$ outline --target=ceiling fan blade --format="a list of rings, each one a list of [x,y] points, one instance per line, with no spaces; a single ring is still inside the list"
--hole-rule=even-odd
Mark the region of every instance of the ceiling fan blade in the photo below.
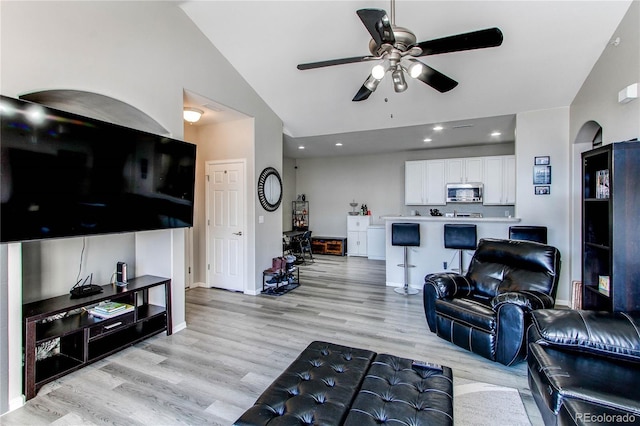
[[[484,48],[500,46],[503,40],[503,36],[501,30],[496,27],[482,30],[421,42],[415,45],[422,49],[422,53],[417,56],[424,56]]]
[[[299,64],[297,65],[297,69],[301,70],[305,70],[318,68],[337,65],[353,63],[362,62],[366,61],[379,59],[379,57],[371,56],[358,56],[347,58],[337,59],[315,62],[311,63]]]
[[[416,78],[421,81],[442,93],[448,92],[457,86],[458,82],[416,59],[407,59],[412,62],[420,64],[422,67],[422,71]]]
[[[368,99],[369,97],[373,92],[373,91],[366,87],[366,83],[370,78],[369,76],[366,81],[365,79],[365,84],[363,84],[356,94],[352,100],[353,102],[362,101]]]
[[[361,9],[356,12],[371,35],[378,48],[385,43],[393,45],[395,43],[395,39],[392,27],[385,11],[380,9]]]

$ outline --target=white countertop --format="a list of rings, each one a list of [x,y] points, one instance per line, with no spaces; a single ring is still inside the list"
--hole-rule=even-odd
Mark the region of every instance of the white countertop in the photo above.
[[[409,220],[412,221],[421,221],[444,222],[487,222],[510,223],[519,223],[522,219],[511,217],[484,217],[480,218],[476,217],[456,217],[434,216],[382,216],[381,219],[388,221],[396,221],[400,220],[405,221]]]

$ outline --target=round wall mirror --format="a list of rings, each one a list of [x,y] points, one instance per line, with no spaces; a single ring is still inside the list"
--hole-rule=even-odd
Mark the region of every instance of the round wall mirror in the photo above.
[[[277,170],[272,167],[266,167],[261,173],[258,180],[258,195],[260,203],[264,209],[271,212],[276,210],[279,206],[282,200],[282,180]]]

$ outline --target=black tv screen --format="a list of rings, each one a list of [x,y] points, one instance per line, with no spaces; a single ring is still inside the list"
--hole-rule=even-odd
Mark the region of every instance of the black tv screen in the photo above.
[[[26,101],[0,96],[0,196],[1,242],[6,242],[185,227],[193,226],[196,146],[185,142],[61,111]]]

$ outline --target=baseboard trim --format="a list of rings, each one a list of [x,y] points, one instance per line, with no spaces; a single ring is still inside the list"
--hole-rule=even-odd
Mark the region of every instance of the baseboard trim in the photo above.
[[[21,395],[21,396],[14,398],[10,400],[8,406],[8,411],[6,412],[10,412],[19,408],[25,405],[26,401],[25,395]]]
[[[185,322],[183,322],[179,324],[172,327],[172,334],[178,333],[179,332],[187,328],[187,323]]]

